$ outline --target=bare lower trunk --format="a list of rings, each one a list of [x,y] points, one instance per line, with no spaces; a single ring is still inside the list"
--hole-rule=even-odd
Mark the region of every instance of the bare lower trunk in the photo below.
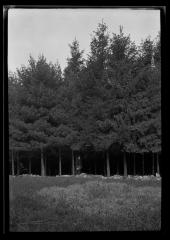
[[[61,149],[59,147],[59,175],[60,177],[62,173],[61,168]]]
[[[45,171],[44,158],[43,149],[41,146],[41,176],[45,176]]]
[[[102,155],[104,160],[103,163],[104,176],[106,176],[106,169],[105,156],[105,152],[103,150]]]
[[[47,174],[47,157],[46,155],[44,159],[45,163],[45,177]]]
[[[16,152],[17,162],[17,175],[21,174],[20,173],[19,159],[19,152],[20,151]]]
[[[81,174],[82,168],[82,155],[80,154],[79,158],[80,156],[79,160],[80,158],[80,163],[79,174]]]
[[[107,177],[110,177],[110,161],[109,156],[109,152],[107,149],[106,154],[106,163],[107,173]]]
[[[74,151],[72,149],[72,175],[75,175],[75,170],[74,157]]]
[[[124,152],[124,162],[123,160],[124,164],[124,177],[127,177],[127,163],[126,156],[126,152]]]
[[[12,176],[16,175],[15,174],[15,170],[14,161],[14,150],[12,148],[12,160],[11,158],[12,164]]]
[[[154,168],[154,153],[152,153],[152,175],[156,174],[155,173]]]
[[[157,173],[160,174],[159,159],[159,153],[157,153]]]

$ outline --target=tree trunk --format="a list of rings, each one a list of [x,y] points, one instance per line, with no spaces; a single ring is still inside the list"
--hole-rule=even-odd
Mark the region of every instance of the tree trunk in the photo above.
[[[43,149],[41,146],[41,176],[45,176],[45,171],[44,158]]]
[[[152,174],[153,176],[155,171],[154,170],[154,153],[152,153]]]
[[[31,158],[29,158],[29,174],[31,174]]]
[[[16,175],[15,174],[15,170],[14,161],[14,150],[12,148],[12,160],[11,158],[12,164],[12,176]]]
[[[109,152],[107,149],[106,153],[106,157],[107,171],[107,177],[110,177],[110,161],[109,156]]]
[[[44,159],[45,163],[45,177],[47,174],[47,157],[46,155]]]
[[[159,161],[159,153],[157,153],[157,172],[160,176],[160,174]]]
[[[62,173],[61,168],[61,149],[59,147],[59,175],[60,177]]]
[[[142,174],[144,177],[144,152],[142,155]]]
[[[74,157],[74,151],[72,149],[72,175],[75,175],[75,170]]]
[[[134,169],[133,167],[134,177],[136,175],[136,171],[135,160],[135,152],[134,154]]]
[[[124,177],[127,177],[127,163],[126,156],[126,152],[124,152]]]
[[[20,151],[16,152],[17,162],[17,175],[21,174],[20,173],[19,159],[19,152]]]

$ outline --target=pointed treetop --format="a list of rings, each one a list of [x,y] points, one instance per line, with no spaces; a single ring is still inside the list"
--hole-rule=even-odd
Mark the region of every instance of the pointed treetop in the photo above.
[[[120,27],[119,25],[120,35],[124,34],[123,33],[123,26],[121,24]]]

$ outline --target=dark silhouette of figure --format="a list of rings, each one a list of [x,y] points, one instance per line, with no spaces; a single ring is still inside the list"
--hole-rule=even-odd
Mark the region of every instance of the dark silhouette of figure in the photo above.
[[[79,155],[76,160],[76,174],[80,174],[81,172],[82,167],[80,155]]]

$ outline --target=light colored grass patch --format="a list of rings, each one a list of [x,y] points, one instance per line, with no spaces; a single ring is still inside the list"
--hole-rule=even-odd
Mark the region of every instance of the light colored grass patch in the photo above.
[[[65,210],[67,208],[76,210],[81,212],[86,215],[90,216],[97,215],[101,217],[106,217],[111,216],[116,213],[121,214],[122,211],[125,216],[125,211],[129,210],[134,211],[137,209],[148,209],[154,201],[160,201],[161,196],[159,191],[150,187],[146,187],[136,188],[128,185],[124,183],[107,183],[96,181],[91,181],[81,185],[79,184],[71,185],[65,188],[56,187],[44,188],[40,190],[37,194],[41,196],[46,197],[46,203],[48,206],[55,205],[56,208]]]
[[[47,231],[98,231],[153,230],[160,230],[161,218],[161,189],[160,184],[154,181],[150,182],[131,180],[116,180],[114,179],[104,180],[97,178],[77,178],[78,177],[49,177],[45,178],[19,177],[10,180],[10,183],[13,188],[14,196],[10,201],[11,229],[14,231],[31,231],[36,232]]]

